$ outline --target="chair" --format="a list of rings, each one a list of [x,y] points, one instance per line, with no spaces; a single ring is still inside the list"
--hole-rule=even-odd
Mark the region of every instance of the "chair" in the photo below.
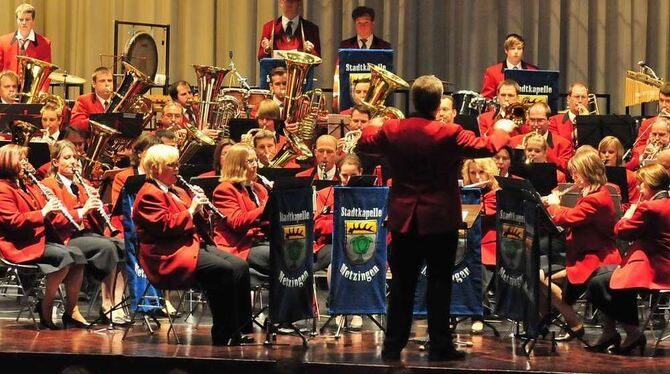
[[[0,295],[7,297],[17,297],[20,308],[15,320],[18,322],[23,312],[27,311],[30,319],[31,318],[36,329],[39,330],[39,325],[35,317],[34,310],[38,300],[43,296],[46,276],[36,265],[25,265],[12,262],[0,256],[0,268],[6,269],[6,274],[0,278]]]
[[[659,333],[654,346],[653,355],[655,355],[659,345],[661,342],[670,338],[670,334],[664,335],[667,329],[667,326],[670,321],[665,312],[670,310],[670,290],[660,290],[652,293],[649,296],[649,311],[640,329],[644,332],[649,326],[654,337],[654,332],[653,327],[650,323],[654,315],[660,314],[665,322],[663,327]]]

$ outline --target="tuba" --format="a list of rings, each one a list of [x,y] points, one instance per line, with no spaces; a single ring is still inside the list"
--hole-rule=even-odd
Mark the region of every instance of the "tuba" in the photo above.
[[[384,103],[387,97],[395,90],[399,88],[409,88],[409,84],[398,76],[372,63],[368,63],[371,73],[370,88],[364,100],[362,100],[362,104],[371,110],[371,118],[380,117],[384,117],[388,119],[403,119],[404,115],[398,108],[392,107],[385,107]]]
[[[19,120],[15,120],[11,128],[12,143],[17,144],[23,146],[28,146],[28,144],[33,137],[37,135],[37,133],[42,132],[42,128],[39,127],[29,122]]]
[[[118,89],[113,95],[106,113],[139,113],[144,115],[143,125],[146,125],[150,120],[152,116],[151,103],[149,99],[141,96],[156,84],[152,81],[148,76],[132,65],[124,61],[122,62],[125,72],[124,78]]]
[[[59,96],[40,91],[41,88],[52,72],[60,68],[56,65],[37,59],[25,56],[16,56],[19,68],[19,102],[25,104],[50,104],[55,107],[57,112],[61,113],[66,104],[63,98]]]
[[[228,95],[223,95],[216,99],[216,105],[213,110],[214,116],[214,121],[211,125],[211,128],[220,131],[220,138],[230,138],[230,130],[229,123],[232,118],[236,118],[243,109],[243,104],[236,97]]]
[[[320,89],[316,89],[303,94],[303,82],[311,66],[319,65],[322,61],[319,57],[306,53],[300,52],[280,51],[279,54],[284,58],[287,69],[287,89],[284,101],[284,115],[286,123],[298,123],[299,129],[298,134],[293,134],[284,129],[284,133],[288,146],[281,149],[270,163],[269,167],[281,167],[294,157],[305,159],[313,156],[307,142],[311,141],[314,134],[317,118],[325,110],[325,97]]]
[[[85,156],[80,156],[82,165],[82,174],[91,180],[99,180],[103,172],[112,168],[113,164],[114,149],[109,149],[108,145],[111,141],[119,136],[121,132],[93,120],[89,120],[91,135]],[[102,160],[107,160],[107,162],[101,161]]]

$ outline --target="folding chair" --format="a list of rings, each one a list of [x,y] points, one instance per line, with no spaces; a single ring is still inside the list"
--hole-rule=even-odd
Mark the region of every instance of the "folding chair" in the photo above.
[[[649,311],[642,325],[641,330],[644,332],[649,325],[651,328],[652,336],[654,336],[656,341],[653,350],[652,357],[656,354],[658,347],[661,342],[670,338],[670,334],[664,335],[667,329],[667,326],[670,321],[667,315],[666,311],[670,310],[670,302],[668,301],[670,296],[670,290],[659,290],[650,294],[649,299]],[[661,314],[665,322],[663,327],[656,338],[655,337],[653,327],[650,323],[654,315],[658,314]],[[665,302],[661,301],[665,300]]]
[[[35,317],[34,310],[38,300],[44,295],[44,286],[46,275],[40,271],[39,267],[35,265],[25,265],[12,262],[0,256],[0,268],[6,268],[6,274],[0,280],[0,295],[7,297],[16,297],[20,307],[15,320],[18,322],[22,314],[27,311],[29,318],[31,318],[36,329],[39,330],[39,325]]]

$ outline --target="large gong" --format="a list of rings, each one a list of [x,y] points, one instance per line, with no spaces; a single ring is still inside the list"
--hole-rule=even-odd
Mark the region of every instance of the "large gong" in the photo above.
[[[145,74],[153,81],[158,69],[158,52],[157,45],[152,35],[143,31],[138,31],[127,42],[123,59],[140,70]]]

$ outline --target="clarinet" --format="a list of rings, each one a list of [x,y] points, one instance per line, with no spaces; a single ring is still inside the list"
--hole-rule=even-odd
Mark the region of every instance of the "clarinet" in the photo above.
[[[211,213],[215,214],[218,219],[224,221],[228,218],[224,214],[220,212],[214,204],[208,199],[205,204],[207,208],[211,211]],[[195,195],[199,193],[193,185],[189,183],[180,175],[175,175],[181,184],[189,190]]]
[[[105,211],[102,205],[97,211],[99,215],[103,220],[105,225],[110,231],[111,236],[116,236],[121,231],[114,227],[109,216]],[[74,176],[84,188],[89,198],[95,195],[96,191],[97,192],[95,188],[86,182],[77,169],[74,169]]]
[[[23,170],[28,177],[40,190],[46,199],[49,200],[55,199],[58,200],[62,214],[64,215],[69,222],[78,232],[84,230],[75,220],[67,209],[59,199],[54,195],[52,191],[38,180],[32,173],[25,169]]]

